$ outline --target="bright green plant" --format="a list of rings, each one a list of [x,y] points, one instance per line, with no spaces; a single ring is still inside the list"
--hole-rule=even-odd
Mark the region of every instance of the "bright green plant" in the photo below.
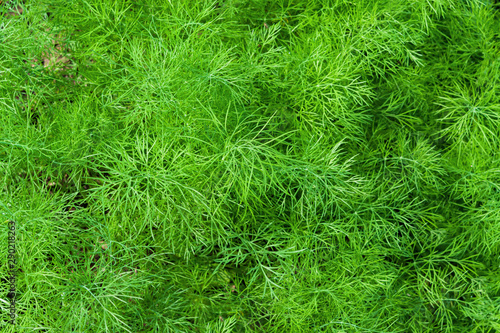
[[[113,0],[17,1],[0,1],[0,211],[1,215],[0,248],[7,249],[7,220],[16,221],[18,267],[17,326],[7,325],[9,299],[0,292],[2,332],[38,331],[59,332],[497,332],[500,328],[500,35],[500,8],[494,0],[403,0],[236,0],[214,1]],[[0,266],[2,291],[8,288],[8,265],[5,259]]]

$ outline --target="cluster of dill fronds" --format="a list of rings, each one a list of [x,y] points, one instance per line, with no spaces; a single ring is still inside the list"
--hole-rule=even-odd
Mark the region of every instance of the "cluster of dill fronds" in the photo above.
[[[19,332],[19,328],[69,332],[489,332],[500,331],[500,11],[493,1],[483,0],[141,0],[30,0],[3,2],[0,35],[0,205],[3,220],[16,221],[18,273],[17,326],[5,326],[5,332]],[[7,260],[1,261],[2,286],[7,287]],[[0,234],[1,249],[7,249],[7,222]],[[0,295],[2,314],[7,321],[7,299]]]

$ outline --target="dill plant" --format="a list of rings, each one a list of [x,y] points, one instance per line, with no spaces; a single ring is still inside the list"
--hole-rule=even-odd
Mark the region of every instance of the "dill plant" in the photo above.
[[[410,0],[312,1],[227,0],[223,1],[98,0],[44,1],[1,1],[0,86],[0,209],[3,220],[16,220],[18,227],[19,290],[17,327],[4,325],[4,332],[27,330],[95,332],[496,332],[500,326],[500,183],[499,10],[495,1]],[[2,285],[7,288],[7,263],[1,265]],[[9,300],[0,296],[3,317]],[[7,229],[3,227],[0,239],[7,245]]]

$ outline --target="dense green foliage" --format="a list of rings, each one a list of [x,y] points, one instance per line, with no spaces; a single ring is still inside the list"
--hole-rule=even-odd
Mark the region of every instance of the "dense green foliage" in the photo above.
[[[17,252],[19,264],[17,328],[6,324],[4,332],[277,332],[500,332],[500,7],[490,0],[181,0],[28,0],[22,3],[4,1],[0,8],[0,194],[2,258],[7,256],[7,220],[17,221]],[[7,260],[2,260],[0,270],[2,290],[7,290]],[[0,301],[3,325],[8,318],[8,300],[2,293]]]

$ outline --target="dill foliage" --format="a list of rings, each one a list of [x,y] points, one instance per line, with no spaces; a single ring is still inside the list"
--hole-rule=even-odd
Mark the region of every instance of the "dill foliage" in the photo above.
[[[142,0],[28,0],[0,2],[0,209],[3,220],[17,221],[18,289],[17,327],[5,325],[4,332],[31,330],[83,332],[498,332],[500,323],[500,6],[492,0]],[[5,259],[0,267],[1,283],[7,291],[8,267]],[[7,249],[7,223],[0,231],[2,249]],[[7,302],[1,294],[2,321],[7,321]]]

